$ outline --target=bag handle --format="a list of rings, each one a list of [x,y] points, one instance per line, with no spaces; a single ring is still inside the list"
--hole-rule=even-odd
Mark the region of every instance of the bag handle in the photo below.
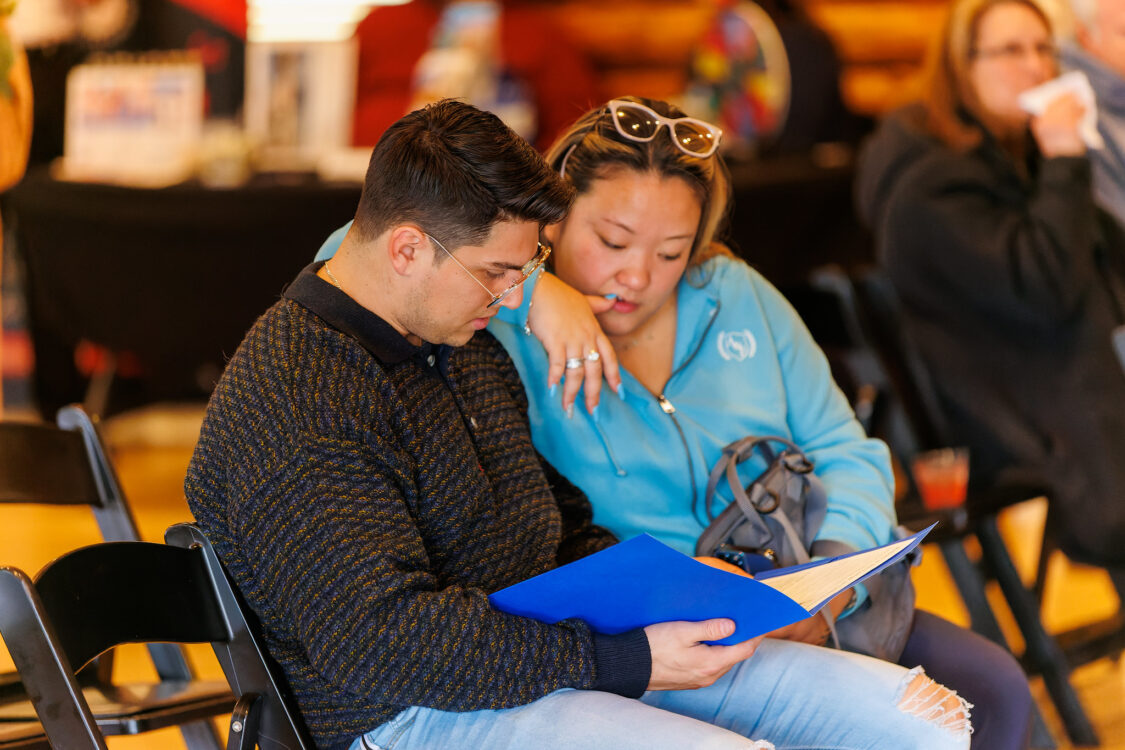
[[[780,473],[780,486],[788,486],[791,474],[805,474],[813,471],[813,465],[794,442],[777,436],[748,436],[724,447],[722,454],[710,473],[705,498],[705,510],[709,520],[713,522],[715,518],[712,508],[713,495],[720,479],[724,474],[737,504],[747,518],[761,520],[761,513],[770,514],[781,525],[800,565],[812,560],[802,540],[785,512],[775,513],[780,507],[780,498],[777,492],[768,488],[769,480]],[[758,447],[767,462],[767,470],[751,484],[751,495],[748,496],[737,473],[738,464],[748,459]],[[831,611],[827,606],[820,611],[829,629],[834,645],[839,648],[839,639]],[[782,443],[787,448],[778,456],[772,449],[770,442]]]

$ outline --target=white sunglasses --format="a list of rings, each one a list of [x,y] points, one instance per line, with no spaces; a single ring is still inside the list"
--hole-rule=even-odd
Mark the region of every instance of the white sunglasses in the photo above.
[[[662,126],[667,126],[669,135],[678,149],[691,157],[706,158],[715,153],[721,140],[722,129],[705,121],[689,117],[668,118],[648,107],[639,103],[616,99],[609,102],[607,106],[617,132],[627,139],[640,142],[650,142],[656,137]]]

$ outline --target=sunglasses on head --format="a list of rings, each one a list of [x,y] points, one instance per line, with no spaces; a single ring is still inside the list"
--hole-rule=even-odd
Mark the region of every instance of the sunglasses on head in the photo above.
[[[608,103],[607,108],[617,132],[627,139],[640,142],[650,142],[656,137],[662,126],[667,126],[669,135],[678,149],[691,157],[706,158],[715,153],[721,140],[722,130],[713,124],[691,117],[668,118],[642,104],[625,100],[615,99]]]
[[[606,114],[610,115],[616,131],[624,138],[638,142],[651,142],[663,126],[667,126],[669,136],[676,147],[685,154],[701,159],[710,157],[717,149],[722,137],[722,129],[705,121],[689,117],[668,118],[642,104],[625,100],[617,99],[611,101],[588,128],[593,129]],[[571,155],[581,142],[581,139],[572,144],[564,155],[559,171],[562,176],[566,176],[566,165]]]

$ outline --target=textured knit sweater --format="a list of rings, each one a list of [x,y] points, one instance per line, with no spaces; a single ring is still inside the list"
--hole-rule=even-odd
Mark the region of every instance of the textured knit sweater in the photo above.
[[[463,348],[412,346],[389,325],[316,276],[316,265],[306,268],[278,302],[258,320],[232,358],[211,399],[184,487],[192,510],[263,625],[267,649],[281,665],[319,747],[341,748],[411,705],[454,711],[503,708],[526,704],[562,687],[592,688],[639,696],[650,674],[649,650],[642,630],[613,637],[595,635],[579,620],[550,625],[496,611],[486,594],[613,543],[612,535],[592,525],[585,497],[541,459],[531,446],[523,389],[513,365],[495,339],[482,332]]]

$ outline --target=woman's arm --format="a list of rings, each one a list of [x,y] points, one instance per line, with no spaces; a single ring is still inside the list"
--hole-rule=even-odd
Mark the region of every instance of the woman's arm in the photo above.
[[[815,539],[839,542],[857,550],[890,542],[895,522],[893,480],[889,451],[883,442],[866,436],[847,399],[834,381],[827,359],[794,309],[775,288],[755,274],[752,281],[772,335],[785,390],[787,422],[792,439],[811,459],[828,495],[827,515]]]
[[[612,345],[602,330],[595,315],[611,307],[613,302],[601,297],[584,295],[545,270],[525,284],[525,299],[521,307],[511,310],[503,307],[497,316],[501,321],[518,325],[541,342],[548,356],[549,364],[547,385],[553,392],[562,384],[562,408],[569,413],[577,399],[578,391],[584,387],[586,411],[592,412],[599,402],[603,378],[616,393],[621,384],[618,360]],[[568,359],[581,359],[581,367],[568,370],[565,365]],[[565,377],[573,372],[576,377]]]
[[[585,385],[585,403],[587,410],[592,412],[600,400],[600,391],[603,377],[615,392],[619,390],[621,382],[617,357],[612,345],[602,331],[595,315],[611,307],[613,302],[597,296],[585,296],[553,275],[542,271],[526,280],[522,305],[513,309],[501,306],[496,317],[501,321],[523,327],[525,331],[536,336],[548,354],[549,365],[547,386],[553,391],[562,383],[562,409],[569,411],[573,407],[579,390]],[[315,256],[315,261],[328,260],[334,255],[351,226],[351,221],[331,234]],[[579,376],[563,379],[567,373],[566,362],[569,358],[582,359]],[[596,351],[597,357],[589,356]]]

